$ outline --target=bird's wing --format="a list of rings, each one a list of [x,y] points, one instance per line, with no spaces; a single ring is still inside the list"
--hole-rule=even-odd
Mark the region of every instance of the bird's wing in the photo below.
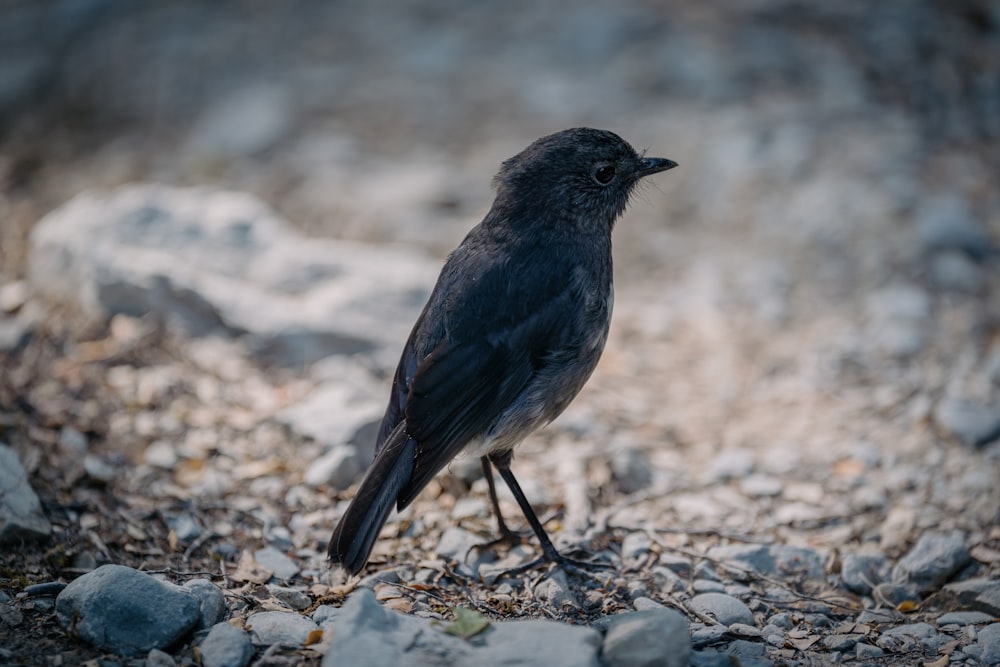
[[[568,279],[554,279],[544,290],[521,294],[505,269],[484,276],[471,291],[471,299],[482,307],[457,309],[462,317],[453,319],[443,339],[418,365],[410,383],[404,409],[407,433],[418,443],[413,475],[398,497],[397,507],[405,507],[430,480],[441,469],[471,440],[489,429],[526,388],[535,374],[545,366],[553,351],[565,346],[563,323],[573,317]]]

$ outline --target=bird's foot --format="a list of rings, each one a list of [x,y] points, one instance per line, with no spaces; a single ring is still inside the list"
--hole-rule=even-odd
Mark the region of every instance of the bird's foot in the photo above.
[[[543,555],[533,561],[505,571],[499,576],[516,576],[537,567],[548,564],[552,564],[569,574],[585,577],[593,577],[597,574],[589,570],[607,570],[613,567],[610,563],[595,561],[574,559],[562,554],[553,547],[549,549],[543,549]]]
[[[499,537],[484,543],[472,545],[465,554],[466,562],[473,551],[480,552],[490,551],[500,546],[514,547],[523,544],[533,534],[530,532],[519,533],[508,529],[501,529]]]

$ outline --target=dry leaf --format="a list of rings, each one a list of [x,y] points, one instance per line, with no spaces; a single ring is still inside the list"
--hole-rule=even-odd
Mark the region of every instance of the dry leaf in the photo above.
[[[905,600],[896,607],[897,611],[904,613],[909,613],[918,610],[920,607],[920,603],[912,600]]]
[[[923,662],[923,667],[946,667],[949,663],[949,658],[946,654],[937,660],[930,662]]]
[[[801,651],[806,651],[821,640],[821,636],[813,635],[805,638],[796,638],[790,637],[786,639],[786,645],[789,645]]]
[[[240,582],[250,582],[260,584],[266,583],[271,577],[273,573],[254,559],[253,555],[248,550],[243,552],[236,569],[230,576],[232,580]]]
[[[319,629],[315,629],[310,631],[307,637],[304,642],[304,646],[309,646],[321,642],[323,638],[323,630]]]

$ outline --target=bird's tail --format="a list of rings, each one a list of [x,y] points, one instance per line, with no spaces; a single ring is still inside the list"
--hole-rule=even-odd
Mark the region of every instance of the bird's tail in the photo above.
[[[357,574],[367,562],[375,541],[402,489],[410,479],[413,471],[416,453],[416,442],[406,434],[404,422],[390,435],[361,482],[359,489],[333,533],[328,548],[328,557],[332,563],[338,563],[353,574]]]

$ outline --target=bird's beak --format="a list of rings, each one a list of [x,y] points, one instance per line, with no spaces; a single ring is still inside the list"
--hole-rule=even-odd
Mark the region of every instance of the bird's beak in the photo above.
[[[645,157],[638,159],[637,167],[633,174],[635,178],[641,178],[656,173],[668,170],[678,166],[676,162],[666,158]]]

